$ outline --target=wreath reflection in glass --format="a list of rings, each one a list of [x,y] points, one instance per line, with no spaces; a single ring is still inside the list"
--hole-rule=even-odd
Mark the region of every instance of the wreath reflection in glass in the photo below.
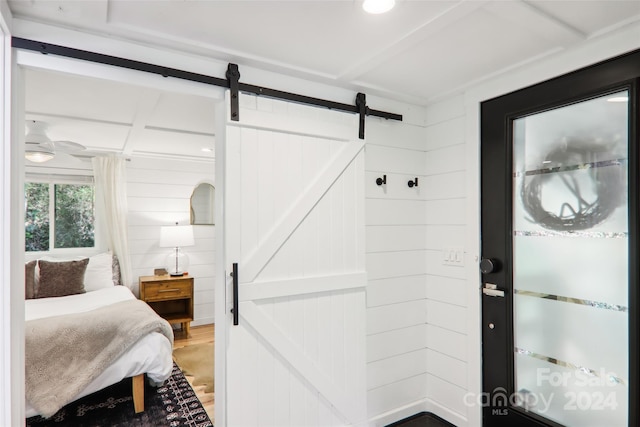
[[[627,197],[626,159],[613,154],[615,142],[609,145],[577,139],[565,139],[558,147],[547,154],[544,160],[542,169],[526,172],[522,182],[521,195],[523,205],[529,216],[528,220],[538,224],[547,229],[557,231],[576,231],[589,229],[601,223],[611,215],[617,207],[625,203]],[[547,186],[544,206],[553,206],[555,213],[546,209],[543,205],[543,191]]]

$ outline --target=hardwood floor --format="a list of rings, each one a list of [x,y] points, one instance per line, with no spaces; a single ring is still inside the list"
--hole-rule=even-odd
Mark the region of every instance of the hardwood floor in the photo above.
[[[206,325],[191,327],[189,333],[189,337],[186,337],[185,331],[177,330],[174,331],[174,350],[178,348],[185,347],[192,345],[204,343],[215,343],[215,333],[214,324]],[[214,396],[215,392],[211,393],[205,393],[204,390],[205,386],[193,386],[192,382],[193,377],[185,375],[187,379],[196,393],[197,396],[202,403],[204,408],[212,422],[214,422]]]

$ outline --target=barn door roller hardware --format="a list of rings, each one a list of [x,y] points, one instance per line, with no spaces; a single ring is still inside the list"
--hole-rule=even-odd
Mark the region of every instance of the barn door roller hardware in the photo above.
[[[230,106],[231,114],[231,121],[239,121],[239,81],[240,75],[237,63],[235,64],[229,63],[227,68],[226,75],[228,81],[231,94]]]
[[[240,75],[237,64],[229,64],[227,70],[225,79],[147,63],[108,55],[40,42],[22,38],[12,37],[12,47],[35,51],[45,54],[51,54],[99,63],[161,75],[165,77],[171,77],[213,85],[230,89],[232,93],[231,106],[232,120],[239,121],[238,93],[242,92],[331,109],[351,113],[359,114],[359,138],[364,140],[364,116],[370,116],[380,117],[386,119],[402,121],[403,115],[371,109],[366,106],[366,96],[360,92],[356,98],[356,105],[341,103],[258,86],[239,82]],[[232,97],[235,92],[236,98]]]
[[[358,109],[359,119],[359,139],[364,139],[365,120],[365,116],[369,114],[369,109],[366,105],[366,95],[363,93],[358,93],[356,97],[356,105]]]

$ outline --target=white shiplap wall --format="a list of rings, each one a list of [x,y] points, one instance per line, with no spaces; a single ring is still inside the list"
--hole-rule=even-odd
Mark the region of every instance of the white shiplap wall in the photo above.
[[[464,250],[466,243],[467,204],[466,195],[467,177],[465,157],[465,122],[463,97],[455,97],[427,108],[426,146],[427,180],[430,184],[427,199],[426,231],[427,261],[426,295],[427,301],[427,397],[429,410],[457,425],[465,425],[467,417],[467,408],[464,404],[464,396],[467,392],[467,287],[465,264],[471,263],[468,256],[464,257],[464,262],[458,264],[444,263],[443,248],[457,248]]]
[[[145,275],[153,275],[154,268],[164,267],[166,256],[169,252],[169,248],[159,248],[160,227],[178,222],[181,226],[189,224],[189,205],[191,193],[198,183],[207,182],[214,184],[215,175],[213,161],[207,162],[135,157],[127,165],[127,182],[129,246],[134,277],[136,281],[135,287],[137,292],[137,277]],[[194,276],[194,320],[191,325],[209,324],[214,322],[215,226],[194,225],[195,246],[184,248],[184,252],[189,256],[189,274]]]
[[[440,181],[440,186],[430,190],[427,211],[427,247],[429,252],[427,270],[427,409],[460,427],[474,427],[482,424],[482,408],[474,403],[481,392],[481,328],[480,277],[477,264],[480,253],[480,120],[480,103],[484,101],[540,82],[640,47],[640,23],[635,23],[618,30],[526,65],[467,88],[462,94],[428,105],[426,114],[427,174]],[[459,246],[465,250],[464,267],[445,266],[437,261],[438,249]]]
[[[368,277],[367,296],[367,367],[368,415],[372,425],[384,425],[422,411],[427,389],[427,298],[426,277],[427,260],[426,223],[429,185],[426,174],[425,130],[423,126],[404,122],[400,123],[367,118],[366,170],[365,177],[366,199],[366,256]],[[377,186],[375,180],[386,173],[387,185]],[[419,181],[418,187],[409,188],[407,182],[417,177]]]

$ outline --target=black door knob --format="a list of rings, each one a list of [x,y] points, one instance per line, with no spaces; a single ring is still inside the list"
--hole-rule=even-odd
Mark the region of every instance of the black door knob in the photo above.
[[[497,272],[499,269],[499,263],[497,260],[486,258],[482,258],[481,262],[480,263],[480,271],[484,274],[488,274],[493,272]]]

